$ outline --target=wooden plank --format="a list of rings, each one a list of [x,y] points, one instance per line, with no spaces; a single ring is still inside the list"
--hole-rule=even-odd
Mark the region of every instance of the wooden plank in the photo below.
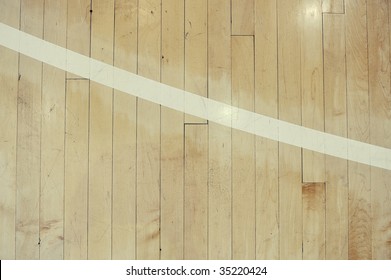
[[[135,259],[136,257],[136,154],[136,98],[127,94],[114,90],[113,125],[113,201],[112,234],[112,259]],[[121,0],[115,2],[115,18],[114,65],[120,68],[133,73],[137,73],[137,0]]]
[[[16,207],[15,203],[16,195],[16,173],[17,127],[17,106],[18,84],[18,62],[19,54],[0,46],[0,87],[2,90],[0,94],[0,190],[1,194],[0,201],[0,226],[2,230],[0,237],[0,259],[5,260],[15,259],[15,211]],[[12,1],[0,0],[0,22],[19,29],[20,9],[20,1]]]
[[[308,260],[325,260],[325,214],[326,208],[325,197],[325,183],[305,183],[302,188],[303,196],[303,259]]]
[[[389,15],[389,1],[383,0],[378,0],[374,1],[367,1],[368,29],[369,78],[370,108],[370,114],[371,144],[379,145],[390,149],[391,131],[390,113],[391,105],[390,80],[390,40]],[[391,171],[372,167],[371,170],[371,193],[372,225],[372,259],[391,259]]]
[[[280,232],[280,259],[302,259],[302,206],[301,195],[299,195],[297,189],[301,181],[301,169],[298,162],[301,157],[300,151],[287,145],[280,144],[279,149],[279,195],[280,201],[279,210]]]
[[[88,214],[88,163],[89,99],[89,81],[85,80],[68,80],[66,87],[66,119],[65,142],[65,162],[64,223],[64,259],[87,259],[87,242],[88,234],[87,230]]]
[[[322,15],[321,0],[302,0],[301,3],[302,14],[303,14],[301,34],[301,56],[302,110],[302,125],[306,127],[320,131],[324,131],[324,108],[323,75],[323,60]],[[325,155],[303,149],[302,154],[302,169],[303,182],[325,182]]]
[[[184,216],[184,259],[193,259],[206,260],[208,251],[208,162],[208,148],[207,139],[208,127],[205,125],[185,125],[185,165]]]
[[[255,6],[254,0],[231,0],[232,5],[231,9],[232,15],[231,14],[232,20],[231,26],[232,30],[232,35],[254,35],[255,24],[254,11],[254,4]]]
[[[256,137],[256,234],[256,259],[279,259],[279,250],[278,191],[278,142],[259,137]],[[278,117],[278,110],[277,51],[277,2],[274,0],[255,1],[255,18],[257,19],[255,23],[255,78],[255,112],[276,118]]]
[[[163,107],[161,109],[161,249],[161,259],[183,259],[183,217],[184,159],[184,114],[174,110]],[[162,53],[161,76],[161,82],[177,88],[183,89],[184,85],[184,0],[169,0],[162,2]]]
[[[207,0],[186,0],[185,3],[185,90],[202,96],[207,97],[207,39]],[[196,117],[186,114],[185,117],[185,123],[207,123],[207,120]]]
[[[136,101],[134,97],[119,92],[115,92],[114,101],[113,148],[113,207],[112,236],[112,259],[135,259],[136,217],[136,127]]]
[[[301,8],[299,0],[289,1],[285,0],[278,3],[278,40],[279,44],[278,48],[279,58],[278,76],[279,86],[279,119],[300,125],[301,123],[301,87],[300,83],[301,79],[300,72],[300,20]],[[302,207],[301,186],[302,182],[301,165],[301,149],[299,148],[279,143],[279,192],[280,246],[280,259],[302,259]]]
[[[16,219],[16,259],[39,259],[39,246],[40,242],[39,231],[39,207],[40,185],[40,165],[41,117],[42,63],[22,55],[20,57],[19,72],[18,113],[17,168]],[[30,1],[24,0],[21,3],[21,30],[32,35],[42,38],[43,28],[43,0]]]
[[[347,119],[346,96],[346,70],[345,47],[345,20],[344,15],[324,15],[323,21],[324,27],[324,77],[325,111],[325,131],[343,137],[347,137]],[[348,259],[348,204],[347,161],[329,156],[326,156],[326,242],[326,259]]]
[[[208,259],[231,259],[232,255],[232,250],[231,246],[232,242],[231,228],[232,224],[232,212],[231,205],[232,201],[231,186],[231,129],[227,127],[213,123],[209,123],[209,191],[208,212],[209,216],[208,225],[209,230]],[[231,49],[230,26],[230,2],[224,0],[208,1],[208,96],[215,100],[229,104],[231,103]],[[231,119],[230,114],[227,118]]]
[[[322,0],[322,9],[323,13],[334,13],[332,14],[338,13],[343,14],[345,11],[345,5],[344,0]]]
[[[112,108],[113,90],[93,82],[90,85],[90,120],[89,143],[89,197],[88,220],[88,259],[111,259],[112,195]],[[113,64],[114,0],[98,0],[93,2],[93,10],[91,26],[91,57],[109,64]]]
[[[366,0],[346,0],[346,48],[347,70],[347,98],[348,120],[348,138],[364,142],[369,142],[369,105],[368,82],[368,66],[367,31]],[[349,259],[371,259],[372,255],[371,232],[371,206],[370,167],[354,162],[349,162],[348,167],[349,193]]]
[[[137,255],[137,259],[160,259],[160,106],[143,100],[138,100],[137,115]],[[139,15],[138,44],[138,74],[148,78],[160,81],[161,41],[161,2],[157,0],[151,1],[140,1],[138,11]]]
[[[41,184],[40,207],[40,237],[41,241],[40,252],[40,259],[63,259],[63,227],[64,205],[64,155],[65,103],[65,72],[50,66],[43,65],[42,92],[41,155]],[[66,47],[67,6],[65,1],[46,0],[44,10],[44,39],[50,42],[63,47]]]
[[[95,83],[91,83],[90,88],[90,123],[89,146],[89,187],[88,220],[88,259],[107,259],[111,258],[111,239],[112,193],[112,90],[109,89]]]
[[[90,56],[90,42],[91,20],[92,9],[91,5],[92,1],[90,0],[80,0],[76,1],[67,1],[68,5],[67,10],[67,48],[78,53],[88,56]],[[81,78],[74,74],[67,72],[67,78],[72,79]]]
[[[255,229],[256,220],[255,209],[255,136],[238,130],[233,130],[232,133],[232,243],[233,241],[232,255],[233,259],[255,259],[256,254]],[[232,105],[250,111],[254,111],[254,40],[252,36],[232,36]],[[232,115],[232,121],[235,121],[235,115]]]

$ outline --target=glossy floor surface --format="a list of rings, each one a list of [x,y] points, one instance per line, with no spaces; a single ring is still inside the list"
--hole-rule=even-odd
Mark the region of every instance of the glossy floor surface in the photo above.
[[[0,259],[391,259],[391,171],[328,156],[259,137],[163,107],[60,70],[0,46]],[[391,1],[383,0],[0,0],[0,22],[63,47],[148,78],[247,110],[321,131],[391,149],[390,36]]]

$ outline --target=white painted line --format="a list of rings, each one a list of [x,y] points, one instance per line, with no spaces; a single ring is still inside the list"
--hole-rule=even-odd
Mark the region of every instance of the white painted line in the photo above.
[[[391,170],[391,150],[386,148],[365,143],[311,129],[238,108],[151,80],[74,52],[35,37],[0,23],[0,45],[55,67],[109,87],[175,110],[199,117],[226,126],[266,138],[309,150],[360,163],[389,170]]]

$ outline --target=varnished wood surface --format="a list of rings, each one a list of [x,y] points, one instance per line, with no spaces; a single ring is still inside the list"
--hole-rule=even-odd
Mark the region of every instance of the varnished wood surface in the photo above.
[[[391,171],[319,154],[245,133],[151,103],[54,68],[0,46],[0,259],[391,259]],[[299,125],[391,149],[390,35],[391,0],[59,0],[0,0],[0,22],[53,43],[145,77],[225,103]]]

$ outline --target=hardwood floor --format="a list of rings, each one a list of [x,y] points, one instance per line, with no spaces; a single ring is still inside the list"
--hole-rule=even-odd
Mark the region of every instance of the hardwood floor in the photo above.
[[[0,259],[387,259],[391,259],[391,170],[331,156],[262,137],[168,108],[75,75],[0,46]],[[319,131],[391,149],[391,0],[58,0],[0,0],[0,22],[62,47],[147,78],[239,108]],[[222,115],[231,125],[239,120],[239,112],[231,111]]]

